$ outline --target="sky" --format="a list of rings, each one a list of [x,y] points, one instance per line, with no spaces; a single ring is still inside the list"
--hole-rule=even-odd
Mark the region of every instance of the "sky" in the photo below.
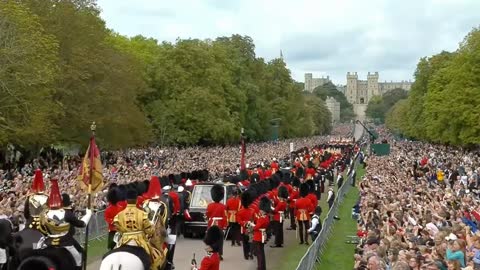
[[[455,51],[459,44],[472,29],[480,26],[480,0],[282,0],[98,0],[102,18],[106,21],[107,27],[123,35],[134,36],[139,34],[162,41],[174,42],[177,38],[186,39],[190,38],[211,39],[221,36],[229,36],[233,34],[247,35],[253,38],[257,56],[269,60],[279,57],[281,51],[294,79],[303,83],[305,72],[313,73],[314,77],[330,76],[335,84],[344,84],[346,80],[346,73],[356,71],[361,79],[365,79],[368,72],[379,72],[380,81],[413,80],[413,73],[420,58],[444,51]]]

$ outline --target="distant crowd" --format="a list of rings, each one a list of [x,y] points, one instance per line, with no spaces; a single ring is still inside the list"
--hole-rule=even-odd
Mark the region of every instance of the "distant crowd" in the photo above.
[[[358,235],[361,240],[356,250],[355,259],[355,269],[366,269],[375,270],[380,269],[407,270],[418,269],[441,270],[480,269],[480,201],[479,197],[480,177],[480,160],[478,152],[467,151],[462,149],[419,142],[396,141],[384,128],[376,130],[380,136],[379,140],[386,140],[391,144],[392,150],[389,156],[369,156],[366,160],[367,167],[366,174],[360,184],[361,197],[354,209],[354,216],[358,217]]]
[[[178,148],[174,147],[155,147],[102,153],[103,171],[105,183],[112,183],[123,184],[138,181],[149,180],[152,175],[166,175],[205,169],[209,171],[210,179],[215,179],[224,175],[237,173],[240,168],[240,145],[233,146],[197,147]],[[79,209],[85,209],[87,202],[85,192],[78,187],[77,175],[82,159],[83,153],[73,156],[64,156],[55,151],[51,151],[20,167],[13,167],[7,170],[0,170],[0,213],[22,222],[24,202],[33,178],[33,173],[36,168],[41,168],[44,173],[45,182],[48,190],[48,179],[55,178],[59,179],[60,191],[71,195],[75,206]],[[295,149],[313,146],[327,141],[334,136],[352,134],[353,124],[343,124],[335,127],[331,136],[321,136],[283,140],[272,142],[248,143],[246,149],[246,162],[252,167],[258,164],[269,164],[273,158],[281,160],[289,157],[290,149],[290,143],[294,144]],[[107,206],[106,195],[108,185],[105,185],[104,191],[97,193],[94,199],[95,209],[103,209]]]

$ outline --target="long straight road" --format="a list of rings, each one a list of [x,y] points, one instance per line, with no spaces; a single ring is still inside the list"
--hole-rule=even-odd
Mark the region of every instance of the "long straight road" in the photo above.
[[[174,259],[176,270],[186,270],[190,269],[190,262],[195,252],[197,261],[199,264],[201,260],[206,254],[204,250],[205,246],[201,239],[193,239],[180,237],[177,242]],[[256,260],[245,260],[243,257],[242,247],[232,247],[229,240],[224,243],[224,259],[221,263],[221,269],[230,270],[240,269],[251,270],[256,269]],[[284,249],[280,248],[271,248],[269,247],[273,240],[272,238],[265,246],[267,269],[271,270],[278,269],[278,264],[281,263],[281,259],[284,255]],[[298,245],[294,231],[284,230],[285,243],[285,247],[293,245]],[[363,133],[363,128],[360,124],[356,124],[354,138],[358,141]],[[88,265],[87,270],[98,270],[101,262],[100,259]],[[284,222],[284,228],[287,228],[289,221]],[[322,196],[322,200],[325,200],[326,196]]]

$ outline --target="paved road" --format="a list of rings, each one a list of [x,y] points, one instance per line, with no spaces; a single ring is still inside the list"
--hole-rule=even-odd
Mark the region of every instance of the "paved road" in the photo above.
[[[190,269],[190,263],[194,252],[195,253],[198,264],[205,255],[204,247],[205,246],[201,239],[192,239],[180,237],[177,241],[174,260],[176,270],[185,270]],[[256,269],[256,260],[250,260],[248,261],[243,258],[242,247],[231,247],[230,242],[226,241],[224,247],[224,261],[221,262],[221,269],[230,270],[240,269],[251,270]],[[270,270],[278,269],[278,264],[281,263],[281,258],[285,255],[282,248],[270,248],[268,243],[265,247],[267,262],[267,269]],[[285,246],[298,245],[294,231],[284,230]],[[361,136],[363,132],[363,128],[360,124],[356,124],[354,137],[358,140]],[[88,265],[87,270],[98,270],[101,262],[100,260]],[[285,229],[289,225],[289,221],[285,221],[284,225]],[[326,196],[322,196],[322,200],[325,200]],[[273,242],[272,238],[269,242]]]
[[[177,270],[190,270],[190,263],[194,252],[195,253],[198,264],[206,254],[204,250],[205,246],[201,239],[190,239],[181,237],[177,242],[175,253],[174,263]],[[233,247],[230,245],[230,241],[226,241],[224,247],[224,259],[221,263],[221,269],[230,270],[240,269],[251,270],[256,270],[256,260],[251,260],[247,261],[243,257],[242,247]],[[274,243],[272,238],[265,248],[267,260],[267,269],[272,270],[277,269],[277,263],[276,259],[281,258],[283,249],[273,248],[269,247],[270,243]],[[290,245],[296,243],[294,231],[290,231],[284,230],[285,234],[285,244]],[[88,265],[87,270],[98,270],[101,262],[100,259]],[[288,220],[284,225],[286,227],[289,222]]]

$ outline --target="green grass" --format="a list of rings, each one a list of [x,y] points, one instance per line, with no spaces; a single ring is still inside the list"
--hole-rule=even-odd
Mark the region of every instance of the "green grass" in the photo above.
[[[355,245],[345,243],[346,236],[352,235],[356,235],[356,221],[351,218],[351,210],[353,205],[357,202],[359,194],[358,188],[354,188],[352,187],[346,195],[342,204],[340,205],[338,215],[341,221],[337,221],[334,225],[331,237],[327,243],[325,251],[321,257],[321,263],[316,265],[318,269],[327,270],[349,270],[353,269],[354,263],[353,257],[354,253]],[[365,171],[362,165],[359,165],[357,171],[357,184],[360,178],[364,175]]]
[[[299,240],[296,240],[292,243],[286,243],[284,249],[284,253],[280,261],[281,261],[275,269],[284,270],[289,270],[296,269],[301,259],[305,254],[309,246],[303,245],[298,245]],[[325,191],[322,195],[321,199],[319,200],[319,204],[322,208],[322,213],[321,218],[322,222],[327,215],[329,210],[328,208],[328,204],[326,200],[327,198],[328,186],[325,186]],[[287,234],[294,233],[291,231],[286,231],[285,229],[284,233]],[[336,193],[338,195],[337,188],[336,184],[334,188]],[[344,173],[344,179],[346,179],[347,170]],[[311,238],[309,238],[309,242],[312,243]],[[358,179],[359,172],[357,172],[357,177]],[[351,210],[351,204],[350,206]],[[287,223],[290,224],[290,222]]]
[[[95,261],[103,256],[107,251],[107,239],[108,238],[104,237],[97,240],[89,240],[88,244],[89,242],[87,253],[88,251],[87,259],[87,263],[89,263]]]

